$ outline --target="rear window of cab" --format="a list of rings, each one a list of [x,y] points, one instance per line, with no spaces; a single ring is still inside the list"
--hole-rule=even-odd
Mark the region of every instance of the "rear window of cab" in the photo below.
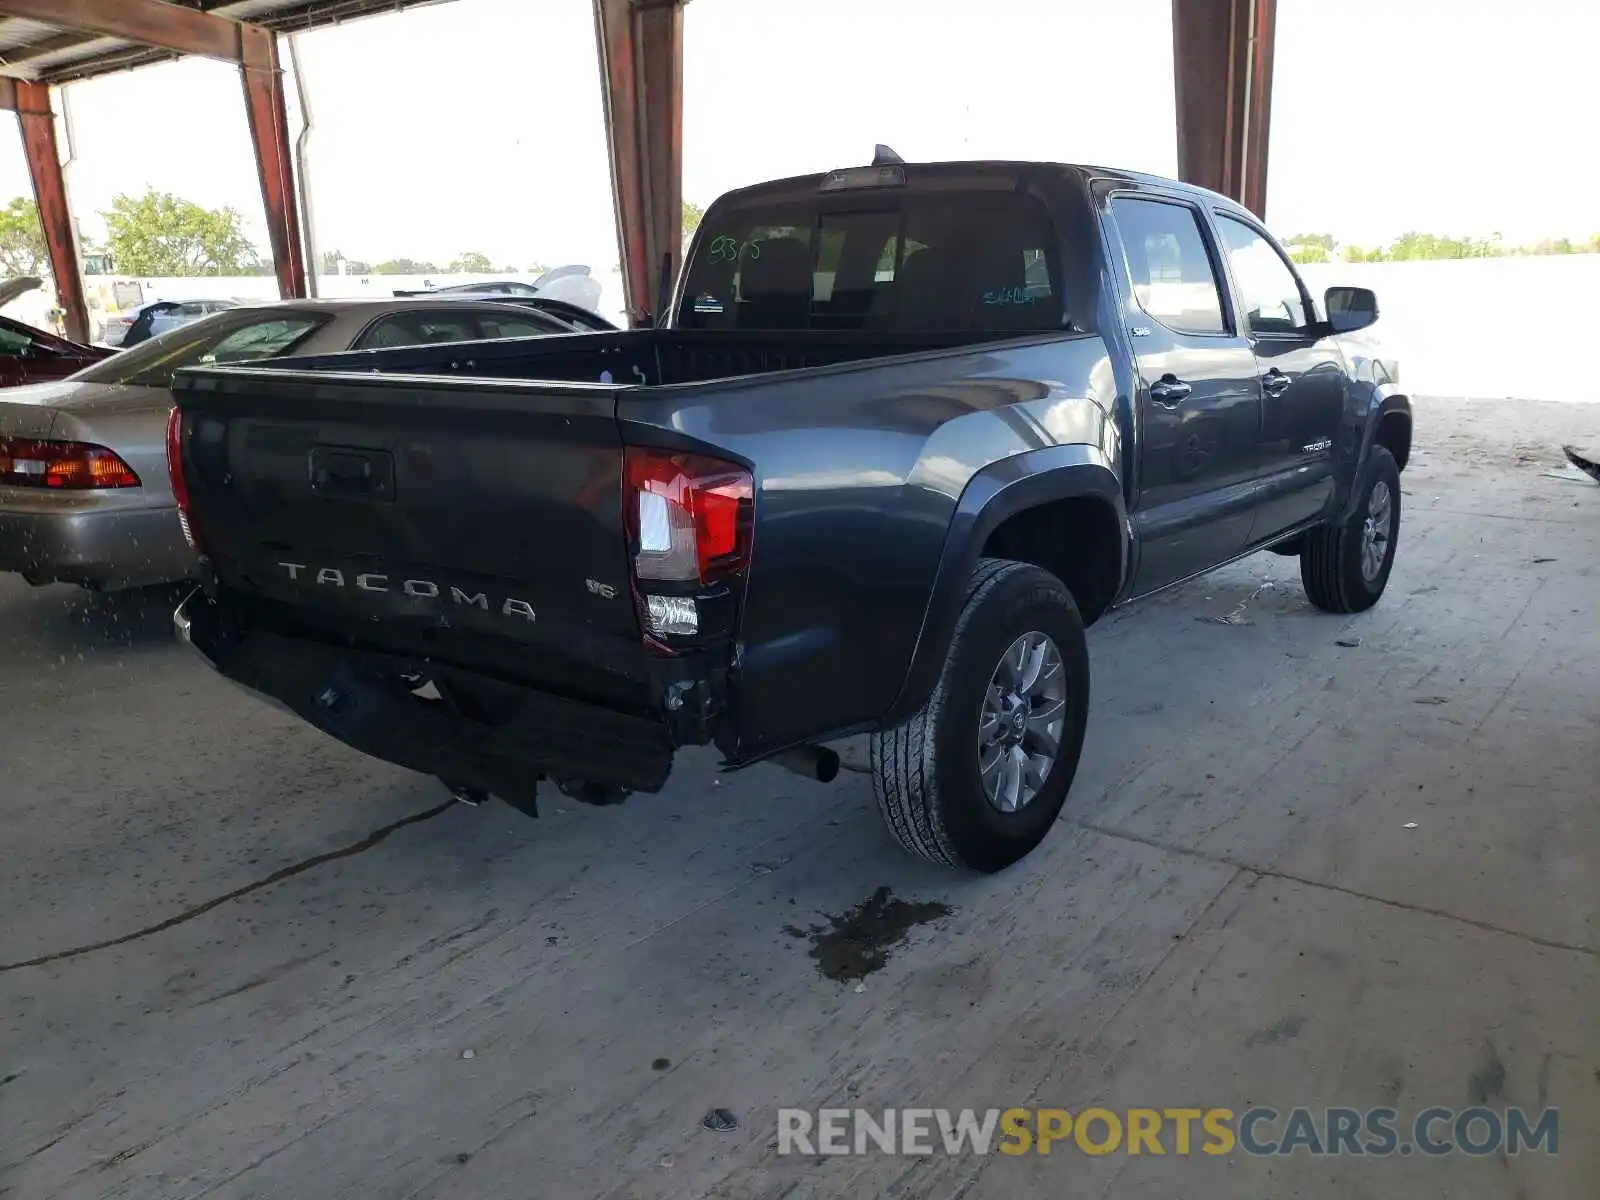
[[[685,284],[677,323],[685,328],[746,330],[827,329],[919,332],[1044,331],[1062,327],[1057,245],[1047,209],[1037,197],[1015,190],[912,191],[885,189],[799,201],[735,203],[714,208],[700,233]]]

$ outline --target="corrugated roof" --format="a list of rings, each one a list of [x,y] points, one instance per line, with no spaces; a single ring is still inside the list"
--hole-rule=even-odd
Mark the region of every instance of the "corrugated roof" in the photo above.
[[[29,18],[0,16],[0,75],[57,84],[178,58],[175,52]],[[447,0],[161,0],[168,3],[263,26],[281,32],[312,29],[360,17],[398,11]]]

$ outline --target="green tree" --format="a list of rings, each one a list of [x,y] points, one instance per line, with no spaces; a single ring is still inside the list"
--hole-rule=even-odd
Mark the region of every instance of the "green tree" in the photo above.
[[[1330,234],[1299,234],[1286,239],[1286,245],[1290,246],[1301,245],[1313,245],[1319,247],[1330,255],[1334,251],[1336,244],[1334,236]],[[1326,261],[1326,259],[1320,259],[1314,261]]]
[[[464,253],[450,262],[446,268],[447,273],[466,273],[485,274],[492,273],[494,269],[488,256],[478,251],[473,251]]]
[[[387,275],[422,275],[439,273],[439,268],[431,262],[413,260],[408,258],[400,258],[375,264],[372,269],[372,274]]]
[[[1325,263],[1330,261],[1330,249],[1316,242],[1291,241],[1287,247],[1290,258],[1297,263]]]
[[[686,248],[704,216],[705,210],[701,205],[685,199],[682,203],[682,223],[683,243]]]
[[[109,248],[120,272],[138,276],[246,275],[261,262],[261,256],[245,234],[241,215],[231,207],[208,209],[177,196],[149,189],[141,196],[116,195],[109,210],[100,212],[107,226]]]
[[[47,257],[42,228],[35,205],[31,200],[18,196],[0,210],[0,269],[7,278],[43,275]]]

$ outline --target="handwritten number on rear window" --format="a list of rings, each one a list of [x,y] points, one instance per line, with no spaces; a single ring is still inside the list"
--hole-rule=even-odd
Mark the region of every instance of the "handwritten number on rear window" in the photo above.
[[[713,238],[709,250],[709,259],[712,264],[729,263],[736,263],[741,259],[758,260],[761,255],[761,243],[758,239],[742,242],[730,236],[722,235]]]

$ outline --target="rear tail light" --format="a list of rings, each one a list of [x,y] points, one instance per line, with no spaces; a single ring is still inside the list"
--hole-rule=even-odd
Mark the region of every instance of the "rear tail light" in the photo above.
[[[701,633],[697,600],[679,584],[698,589],[743,573],[750,559],[754,476],[743,466],[711,457],[647,447],[628,447],[625,452],[625,511],[633,556],[633,575],[641,586],[641,615],[651,633],[658,635],[691,636]],[[643,592],[651,583],[669,585]]]
[[[707,584],[741,571],[748,561],[753,480],[750,472],[741,466],[704,456],[630,447],[625,453],[631,532],[636,550],[634,565],[637,579]]]
[[[180,525],[186,541],[193,551],[202,552],[203,548],[190,513],[190,499],[182,464],[182,413],[176,406],[169,411],[166,434],[167,466],[172,493],[178,509]]]
[[[66,490],[112,489],[142,486],[139,477],[114,451],[99,445],[73,441],[0,438],[0,485]]]

